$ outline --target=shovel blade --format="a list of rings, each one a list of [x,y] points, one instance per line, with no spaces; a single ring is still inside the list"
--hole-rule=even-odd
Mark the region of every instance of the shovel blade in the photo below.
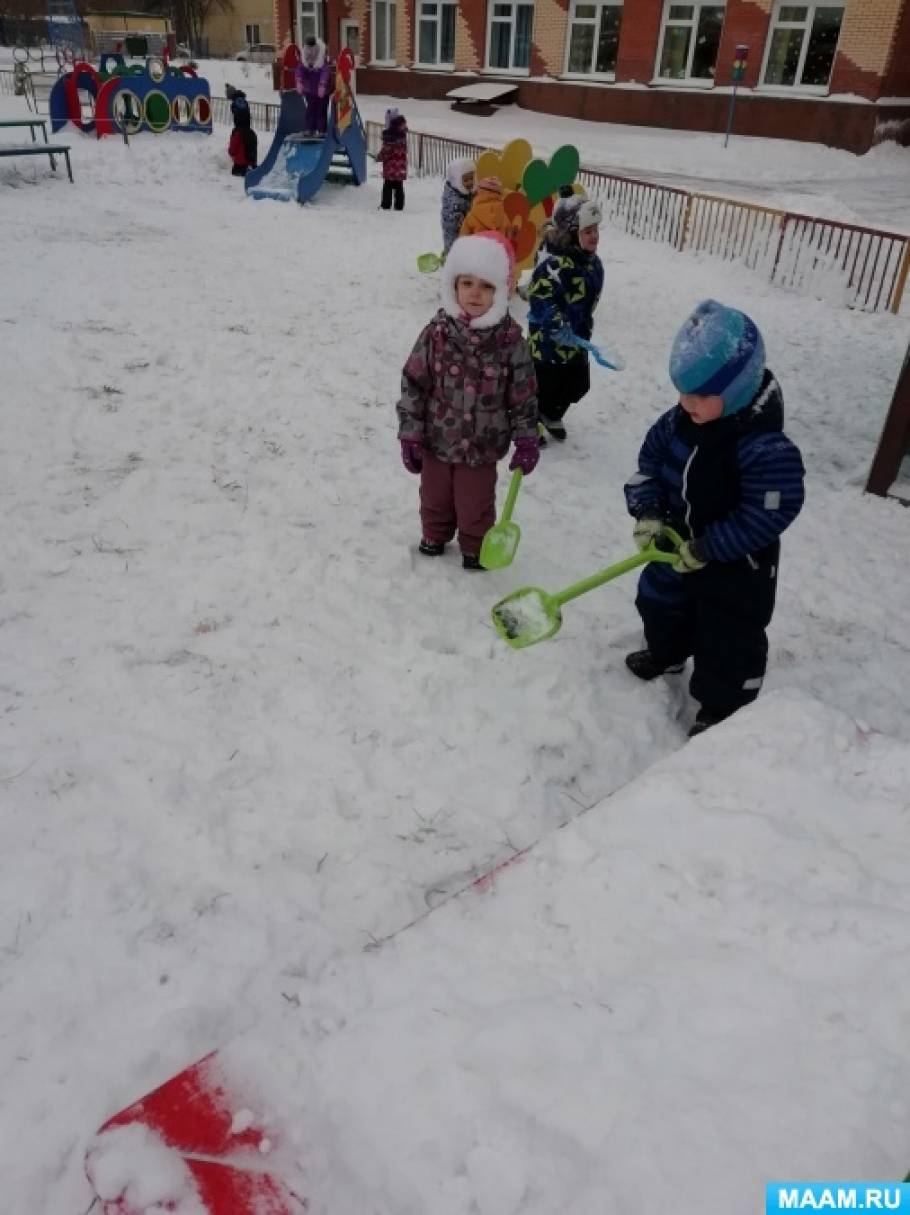
[[[492,619],[497,633],[513,648],[520,649],[536,644],[553,636],[561,628],[562,620],[560,608],[553,596],[539,588],[525,587],[515,591],[497,603],[492,610]]]
[[[442,258],[438,255],[431,252],[418,255],[417,264],[419,272],[425,274],[431,274],[438,270],[442,264]]]
[[[510,522],[494,524],[484,536],[479,556],[481,565],[488,570],[504,569],[512,563],[521,538],[520,528],[517,524]]]

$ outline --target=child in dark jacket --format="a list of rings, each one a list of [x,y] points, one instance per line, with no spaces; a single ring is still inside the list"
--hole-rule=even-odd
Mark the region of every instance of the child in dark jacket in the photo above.
[[[593,317],[603,286],[603,266],[596,252],[602,213],[598,204],[577,194],[557,203],[547,238],[550,253],[539,262],[533,273],[528,293],[529,306],[528,323],[530,347],[538,383],[540,419],[548,435],[561,443],[567,437],[563,418],[570,405],[582,399],[591,388],[588,353],[575,343],[576,337],[590,341],[593,329]]]
[[[514,255],[510,243],[498,234],[487,233],[456,239],[442,268],[442,308],[420,334],[403,371],[401,397],[397,407],[402,460],[408,472],[421,475],[420,504],[422,531],[419,552],[428,557],[440,556],[457,531],[465,570],[478,570],[481,541],[495,519],[496,465],[514,440],[515,450],[509,467],[530,475],[538,460],[536,385],[530,356],[519,326],[507,313],[514,272]]]
[[[463,223],[471,207],[475,181],[475,161],[465,158],[455,159],[448,167],[441,202],[441,221],[443,240],[443,260],[459,234]]]
[[[668,671],[680,671],[690,656],[695,660],[689,691],[700,706],[689,736],[693,737],[757,698],[766,669],[768,648],[766,629],[773,614],[780,553],[779,535],[794,521],[804,503],[804,469],[799,449],[783,434],[783,403],[777,380],[765,366],[764,340],[753,322],[743,313],[708,299],[696,308],[674,341],[669,374],[680,395],[678,405],[660,417],[647,434],[639,456],[638,470],[624,488],[628,509],[636,519],[633,536],[640,549],[659,536],[667,522],[685,537],[675,564],[649,563],[640,577],[636,604],[644,625],[646,648],[627,655],[626,664],[637,677],[648,681]]]
[[[382,134],[382,144],[376,159],[382,164],[383,182],[381,201],[381,209],[391,209],[394,200],[394,210],[403,210],[405,201],[403,184],[407,177],[407,137],[408,133],[406,120],[397,109],[386,110],[386,124]]]
[[[229,154],[233,162],[232,175],[245,177],[249,169],[257,167],[258,161],[258,139],[251,126],[251,115],[245,93],[226,84],[225,89],[226,95],[230,100],[234,126],[229,142]]]

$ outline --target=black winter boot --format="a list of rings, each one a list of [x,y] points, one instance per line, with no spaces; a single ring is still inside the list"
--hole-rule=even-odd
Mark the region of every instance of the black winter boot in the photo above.
[[[438,557],[443,555],[446,547],[444,543],[432,541],[422,537],[417,550],[423,555],[430,557]]]
[[[700,708],[694,722],[688,733],[689,738],[696,737],[715,725],[725,718],[704,708]]]
[[[545,417],[541,416],[541,420],[549,437],[560,443],[564,442],[567,437],[566,429],[562,420],[552,420]]]
[[[684,669],[685,663],[675,664],[664,666],[657,661],[648,649],[644,649],[626,655],[625,660],[628,669],[637,677],[645,681],[650,681],[665,673],[679,673]]]
[[[481,571],[485,568],[481,565],[478,554],[463,553],[462,558],[463,570],[474,571]]]

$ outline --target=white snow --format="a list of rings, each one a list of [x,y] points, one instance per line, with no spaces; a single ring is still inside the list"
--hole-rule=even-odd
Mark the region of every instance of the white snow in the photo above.
[[[404,214],[378,212],[378,188],[325,187],[312,206],[248,201],[230,176],[225,133],[96,141],[70,133],[76,186],[31,161],[0,164],[0,364],[4,368],[0,929],[0,1174],[10,1215],[58,1215],[90,1206],[83,1156],[104,1120],[215,1047],[238,1086],[234,1115],[271,1108],[269,1162],[299,1172],[314,1211],[536,1213],[703,1209],[704,1185],[717,1187],[713,1211],[754,1212],[763,1180],[786,1175],[899,1176],[906,1172],[908,986],[908,514],[861,492],[910,332],[907,316],[867,315],[773,288],[746,271],[605,231],[606,285],[593,340],[626,356],[623,374],[595,370],[592,395],[569,413],[569,442],[546,450],[515,509],[523,541],[509,570],[467,575],[454,558],[418,558],[417,483],[399,466],[393,409],[402,360],[435,306],[436,280],[416,273],[415,255],[438,246],[439,181],[408,182]],[[766,692],[753,710],[681,748],[693,711],[683,679],[638,684],[621,661],[639,639],[632,575],[567,605],[558,638],[518,653],[494,635],[489,607],[518,585],[559,589],[632,551],[621,489],[647,425],[672,402],[666,367],[672,337],[695,302],[709,296],[746,308],[761,327],[809,473],[807,508],[786,537]],[[529,847],[480,892],[471,882]],[[21,99],[1,98],[0,114],[25,114]]]

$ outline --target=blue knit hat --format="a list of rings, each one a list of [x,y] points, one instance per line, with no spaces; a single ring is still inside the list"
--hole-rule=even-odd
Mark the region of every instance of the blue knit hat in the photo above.
[[[707,300],[699,304],[683,325],[673,344],[670,357],[670,378],[679,392],[706,396],[717,395],[724,400],[723,416],[735,413],[750,404],[760,387],[765,367],[765,350],[763,340],[754,322],[743,312],[723,305],[714,300]]]

